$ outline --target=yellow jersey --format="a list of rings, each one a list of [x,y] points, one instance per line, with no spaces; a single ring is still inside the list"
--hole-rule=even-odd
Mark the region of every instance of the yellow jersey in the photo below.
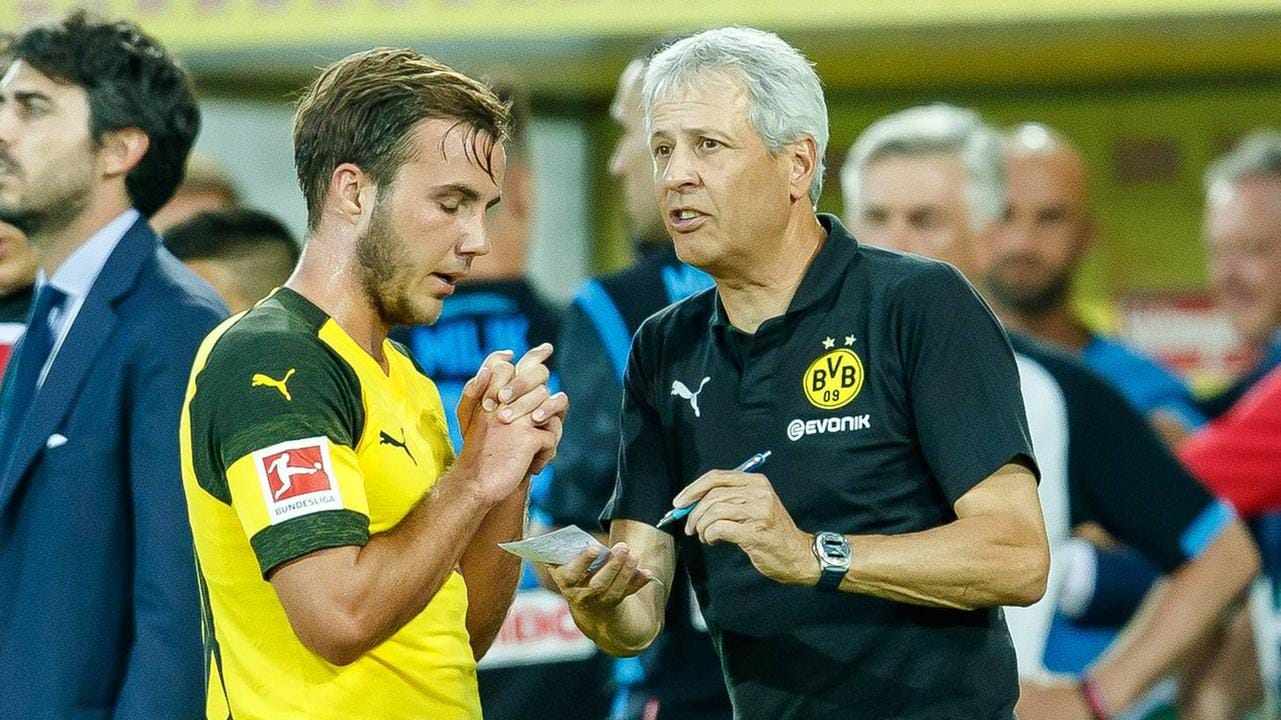
[[[196,357],[182,413],[180,431],[182,475],[194,539],[202,600],[208,686],[207,717],[211,720],[309,720],[365,718],[431,720],[480,719],[475,666],[466,629],[467,593],[463,578],[455,571],[423,612],[374,649],[348,666],[334,666],[306,648],[295,635],[268,576],[280,564],[323,548],[364,545],[372,534],[392,529],[426,493],[453,460],[439,392],[400,346],[386,340],[387,372],[316,305],[284,287],[249,310],[224,322],[205,340]]]

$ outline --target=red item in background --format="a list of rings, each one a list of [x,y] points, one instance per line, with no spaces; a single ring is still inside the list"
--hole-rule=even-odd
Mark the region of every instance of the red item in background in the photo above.
[[[1243,518],[1254,517],[1268,511],[1281,509],[1281,369],[1277,369],[1266,376],[1226,413],[1182,445],[1178,453],[1181,460],[1214,494],[1232,504]]]
[[[11,356],[13,348],[25,329],[24,323],[4,322],[0,322],[0,378],[2,378]]]

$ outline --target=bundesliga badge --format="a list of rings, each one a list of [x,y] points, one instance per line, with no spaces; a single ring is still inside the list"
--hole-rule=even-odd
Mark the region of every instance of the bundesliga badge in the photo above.
[[[854,336],[845,336],[845,347],[834,348],[835,339],[830,337],[824,338],[823,345],[827,351],[810,365],[805,372],[802,380],[803,390],[807,398],[815,407],[826,410],[838,409],[850,403],[860,393],[864,380],[864,369],[860,357],[849,347],[854,344]]]

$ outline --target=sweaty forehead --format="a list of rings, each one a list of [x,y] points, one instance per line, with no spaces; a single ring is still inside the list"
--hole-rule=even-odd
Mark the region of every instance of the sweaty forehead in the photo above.
[[[497,194],[506,170],[506,156],[503,144],[495,141],[487,132],[473,128],[456,120],[431,118],[420,122],[414,131],[411,150],[405,168],[426,176],[430,184],[445,184],[466,183],[485,195]]]

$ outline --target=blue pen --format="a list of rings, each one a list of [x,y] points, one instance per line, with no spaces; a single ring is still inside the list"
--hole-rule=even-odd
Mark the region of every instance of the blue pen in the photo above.
[[[697,502],[681,507],[675,508],[665,514],[655,526],[661,528],[668,524],[684,518],[696,507]],[[735,472],[753,472],[766,462],[772,451],[766,451],[754,455],[735,468]]]

